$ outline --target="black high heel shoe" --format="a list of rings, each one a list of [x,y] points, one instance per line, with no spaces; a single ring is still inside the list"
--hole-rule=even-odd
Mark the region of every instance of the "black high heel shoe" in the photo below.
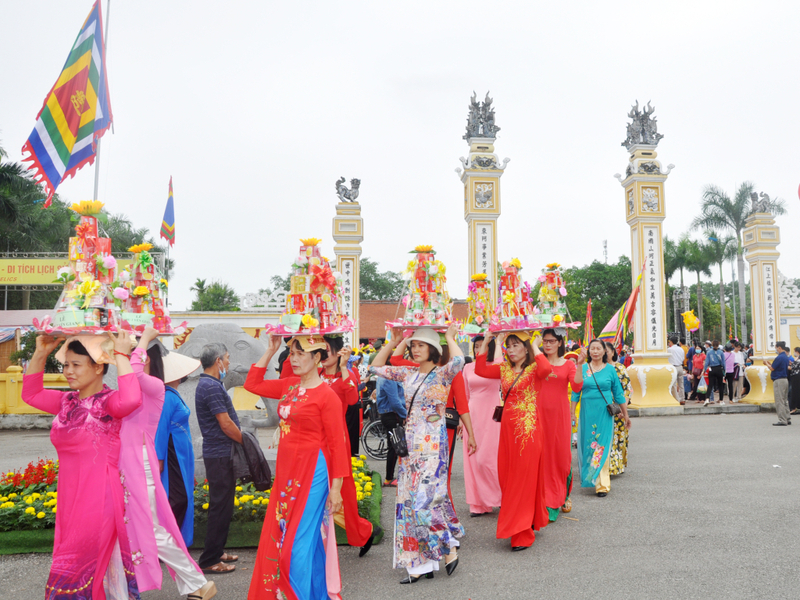
[[[460,560],[457,556],[454,560],[448,563],[446,562],[445,566],[446,570],[448,576],[452,575],[458,565],[459,561]]]
[[[365,545],[360,549],[359,554],[359,558],[364,557],[371,548],[376,537],[383,530],[378,526],[374,527],[373,531],[370,537]]]
[[[422,575],[415,577],[410,576],[412,575],[407,575],[407,577],[403,579],[398,583],[403,584],[412,584],[418,582],[424,576]],[[424,575],[425,579],[433,579],[435,573],[431,572]]]

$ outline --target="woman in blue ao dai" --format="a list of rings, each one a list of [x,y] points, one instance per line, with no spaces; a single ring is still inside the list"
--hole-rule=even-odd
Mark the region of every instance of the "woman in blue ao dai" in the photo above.
[[[577,402],[581,402],[580,417],[578,423],[578,455],[582,487],[594,487],[598,496],[605,497],[610,489],[609,460],[614,430],[614,420],[607,408],[612,402],[620,405],[622,415],[629,430],[630,424],[626,404],[627,400],[615,368],[609,363],[603,342],[595,339],[589,345],[588,351],[591,361],[583,365],[583,387],[581,393],[573,393],[571,409],[574,421]]]

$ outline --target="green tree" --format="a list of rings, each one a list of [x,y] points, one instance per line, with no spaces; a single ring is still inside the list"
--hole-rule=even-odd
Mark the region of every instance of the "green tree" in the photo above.
[[[675,330],[680,332],[680,327],[678,323],[677,312],[672,304],[673,289],[669,282],[677,269],[677,262],[675,257],[676,249],[676,244],[672,239],[664,234],[663,241],[664,269],[666,282],[665,291],[667,322],[669,325],[670,315],[674,315]]]
[[[718,265],[719,269],[719,293],[720,315],[721,319],[720,328],[722,335],[721,339],[727,339],[726,330],[726,310],[721,307],[726,307],[725,294],[725,286],[723,272],[723,263],[731,259],[736,253],[736,239],[732,236],[722,236],[715,231],[711,230],[705,232],[705,237],[709,240],[705,246],[709,254],[712,264]]]
[[[378,270],[378,263],[368,258],[362,258],[360,262],[360,299],[376,301],[397,301],[401,298],[404,287],[404,281],[399,273],[388,271],[382,272]],[[272,293],[278,291],[289,291],[291,286],[291,276],[295,273],[291,269],[286,277],[272,276],[268,287],[260,289],[259,293]]]
[[[36,344],[36,339],[37,335],[35,331],[30,331],[21,337],[21,349],[12,353],[9,358],[11,362],[15,363],[21,366],[23,361],[30,361],[35,350]],[[61,347],[60,343],[46,359],[45,368],[45,373],[60,373],[62,370],[61,364],[56,360],[55,355]]]
[[[207,285],[206,280],[202,279],[197,279],[194,285],[190,289],[196,293],[196,298],[192,303],[191,310],[201,312],[216,312],[239,311],[239,297],[231,287],[219,281],[214,281]]]
[[[704,244],[694,240],[690,242],[690,249],[687,259],[687,269],[697,275],[697,303],[698,317],[700,321],[699,336],[704,338],[703,295],[701,275],[711,276],[710,266],[711,264],[711,258]]]
[[[364,258],[360,260],[360,300],[389,301],[398,301],[402,296],[404,288],[404,281],[399,273],[391,271],[379,272],[377,263],[368,258]]]
[[[56,194],[49,208],[43,209],[43,202],[46,196],[44,189],[31,178],[30,172],[24,165],[3,160],[7,155],[0,146],[0,252],[36,252],[67,253],[69,236],[73,235],[72,211]],[[106,223],[99,223],[99,229],[102,234],[112,239],[112,253],[126,252],[131,245],[145,242],[152,243],[156,252],[164,252],[165,248],[156,244],[146,228],[138,229],[123,215],[109,215]],[[7,292],[8,309],[52,308],[58,300],[60,290],[38,291]],[[172,266],[171,261],[166,264],[168,272]]]
[[[733,198],[729,197],[726,192],[716,185],[708,185],[704,188],[701,207],[701,214],[693,220],[692,228],[704,230],[721,230],[728,231],[734,235],[737,241],[738,277],[740,312],[739,317],[740,321],[741,339],[748,341],[746,319],[746,307],[744,275],[744,252],[742,242],[742,232],[745,227],[747,219],[753,214],[753,205],[751,196],[754,192],[755,186],[753,182],[745,182],[737,189]],[[768,209],[772,214],[781,215],[786,213],[785,202],[780,199],[768,200]]]
[[[294,271],[290,270],[286,277],[275,275],[270,278],[269,286],[258,290],[258,294],[268,294],[270,295],[277,292],[289,292],[291,287],[291,277],[294,273]]]
[[[564,270],[563,274],[568,294],[566,298],[567,307],[572,318],[583,323],[576,333],[570,335],[580,340],[583,336],[588,301],[592,299],[593,328],[596,337],[630,295],[632,288],[632,275],[630,258],[621,255],[617,263],[609,264],[597,261],[583,267],[572,267]],[[536,298],[537,289],[533,288],[534,298]]]
[[[1,160],[7,155],[0,146],[0,250],[7,252],[41,252],[56,251],[52,247],[60,235],[64,235],[61,239],[65,252],[70,229],[69,214],[68,207],[55,196],[51,207],[44,212],[42,202],[46,195],[43,188],[34,181],[24,165]]]
[[[98,222],[98,230],[102,236],[112,238],[112,254],[127,253],[129,247],[148,242],[154,246],[151,252],[161,253],[166,256],[167,250],[165,245],[158,244],[151,235],[147,228],[136,228],[130,219],[123,214],[109,214],[105,222]],[[169,273],[173,268],[173,261],[165,259],[165,277],[169,278]]]
[[[665,275],[668,282],[677,271],[680,275],[680,289],[682,295],[684,288],[684,271],[687,267],[688,258],[691,247],[691,242],[687,234],[683,234],[679,239],[677,243],[665,237],[664,255],[665,269]],[[686,334],[685,327],[682,319],[678,318],[677,321],[676,331]],[[683,306],[679,306],[676,313],[680,313],[684,312]]]
[[[280,291],[289,291],[291,287],[291,276],[295,272],[291,271],[284,277],[277,276],[272,276],[270,280],[270,284],[273,292]]]

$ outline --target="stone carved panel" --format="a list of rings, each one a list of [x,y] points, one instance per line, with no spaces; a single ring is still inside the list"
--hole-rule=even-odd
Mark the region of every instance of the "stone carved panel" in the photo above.
[[[289,291],[278,291],[271,293],[248,293],[241,297],[240,306],[241,311],[256,312],[283,312],[286,305],[286,297]]]
[[[658,188],[642,188],[642,212],[658,212],[659,210]]]
[[[635,210],[634,195],[634,194],[633,190],[629,190],[628,193],[628,215],[633,215]]]
[[[494,185],[493,183],[475,183],[475,203],[477,208],[489,209],[494,208],[495,204],[493,199]]]
[[[781,314],[788,313],[800,313],[800,289],[793,281],[788,279],[778,270],[779,293]]]

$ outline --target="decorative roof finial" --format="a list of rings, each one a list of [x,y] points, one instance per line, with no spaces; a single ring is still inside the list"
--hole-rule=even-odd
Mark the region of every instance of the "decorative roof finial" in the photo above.
[[[482,138],[495,139],[500,127],[496,126],[494,108],[492,105],[493,99],[489,97],[488,91],[483,102],[478,101],[476,93],[474,91],[470,103],[466,129],[466,133],[463,137],[469,144],[472,138]]]
[[[640,112],[638,99],[627,116],[633,120],[627,126],[627,138],[620,144],[626,147],[630,151],[634,145],[648,145],[657,146],[658,142],[665,136],[657,132],[657,125],[656,118],[651,116],[655,110],[649,103]]]

